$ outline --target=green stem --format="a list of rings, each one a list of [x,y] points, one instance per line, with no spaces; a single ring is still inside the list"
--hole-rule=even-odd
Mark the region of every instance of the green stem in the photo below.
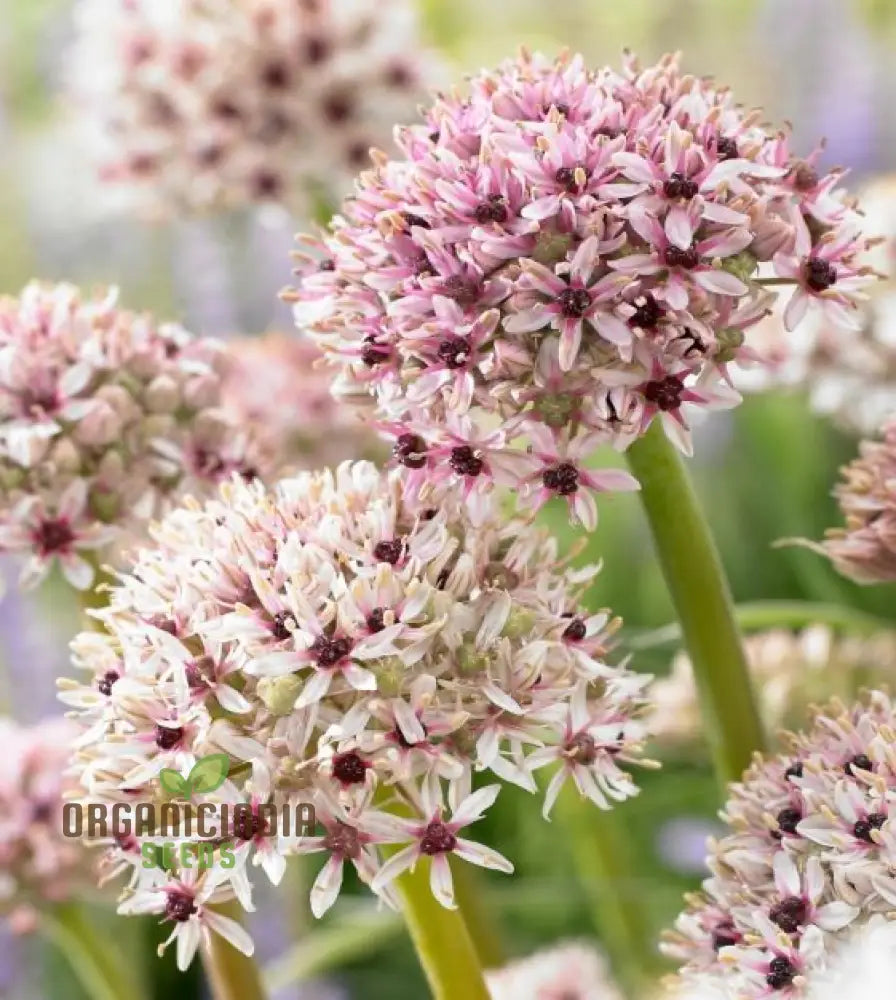
[[[737,623],[744,631],[755,631],[773,628],[789,628],[796,629],[816,624],[826,625],[837,631],[860,636],[869,636],[893,630],[889,622],[863,611],[833,603],[792,600],[766,600],[737,604],[734,610]],[[626,649],[639,651],[679,642],[682,637],[682,627],[677,621],[658,628],[625,638]]]
[[[86,993],[94,1000],[142,1000],[144,992],[132,969],[123,961],[121,952],[114,943],[100,934],[96,924],[81,905],[66,902],[41,918],[41,930],[59,949],[65,956]]]
[[[692,661],[701,707],[718,778],[723,784],[740,778],[754,751],[764,749],[765,737],[734,612],[729,586],[714,542],[682,460],[657,420],[627,451],[630,468],[641,484],[641,495],[669,591],[679,617],[686,646]]]
[[[507,960],[507,956],[502,935],[500,922],[494,918],[493,908],[486,905],[483,882],[478,869],[463,862],[454,863],[456,859],[452,859],[451,865],[455,891],[455,897],[483,969],[494,969],[503,966]]]
[[[202,946],[202,960],[214,1000],[267,1000],[258,967],[252,958],[241,953],[219,935],[211,934],[208,943]],[[233,919],[239,919],[242,912],[237,903],[232,902],[215,906],[222,914]]]
[[[403,900],[403,914],[419,960],[426,975],[434,1000],[489,1000],[489,993],[485,983],[478,955],[460,907],[450,910],[442,906],[434,897],[430,888],[430,858],[422,857],[418,862],[414,871],[405,873],[395,882]]]
[[[590,802],[581,800],[571,788],[565,788],[558,801],[557,816],[566,828],[577,871],[590,905],[593,925],[610,960],[616,979],[630,997],[640,996],[650,979],[650,973],[657,970],[651,959],[653,948],[653,933],[642,902],[645,898],[642,887],[634,875],[637,870],[630,842],[617,811],[599,812]]]

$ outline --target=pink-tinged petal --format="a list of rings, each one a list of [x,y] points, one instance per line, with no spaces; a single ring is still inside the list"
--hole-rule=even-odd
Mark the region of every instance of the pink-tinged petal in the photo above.
[[[620,259],[607,261],[607,265],[615,271],[625,274],[654,275],[664,268],[652,255],[644,254],[636,254],[624,257]]]
[[[530,308],[508,316],[504,321],[504,330],[509,333],[527,333],[541,329],[549,324],[555,312],[543,304],[538,304]]]
[[[673,271],[669,276],[664,286],[662,286],[662,293],[663,297],[670,307],[675,310],[684,310],[687,306],[689,302],[689,292],[688,287],[684,279]]]
[[[453,377],[450,371],[443,369],[425,372],[417,377],[408,389],[408,398],[413,401],[423,401],[437,394],[441,388],[450,383]]]
[[[580,474],[581,480],[591,488],[603,492],[621,492],[638,491],[641,487],[637,479],[622,469],[603,469],[594,471],[586,470]]]
[[[559,768],[552,777],[546,789],[542,813],[543,819],[550,820],[550,814],[564,784],[568,773],[565,768]]]
[[[201,928],[198,919],[192,918],[177,927],[175,934],[176,940],[176,963],[179,971],[184,972],[188,969],[198,949],[201,937]]]
[[[734,210],[724,205],[713,202],[705,202],[702,211],[702,217],[706,220],[728,225],[744,226],[749,223],[749,217],[743,213]]]
[[[419,846],[415,843],[404,848],[390,858],[382,865],[371,883],[371,887],[374,892],[379,892],[405,871],[414,867],[419,857]]]
[[[596,264],[598,255],[598,242],[597,237],[592,235],[583,241],[574,255],[570,263],[570,274],[575,278],[580,278],[586,285],[590,278]]]
[[[653,246],[660,247],[664,244],[664,231],[658,220],[652,215],[633,205],[628,212],[629,223],[636,232],[644,241]]]
[[[89,588],[94,578],[94,569],[88,561],[74,553],[70,553],[59,558],[63,574],[68,583],[77,590],[83,591]]]
[[[800,896],[802,890],[800,874],[789,854],[780,850],[773,858],[773,869],[776,887],[782,894],[790,896]]]
[[[332,855],[319,872],[310,890],[310,907],[314,916],[319,919],[333,904],[337,898],[343,881],[343,862],[341,858]]]
[[[632,340],[632,332],[626,323],[613,314],[597,312],[589,318],[590,323],[595,327],[602,338],[618,346],[623,347],[629,345]]]
[[[695,282],[708,291],[720,294],[738,297],[747,293],[748,287],[736,276],[726,271],[715,268],[695,270],[693,276]]]
[[[588,532],[595,530],[598,522],[598,513],[596,501],[591,493],[587,490],[579,489],[572,498],[571,509],[575,517]]]
[[[202,918],[204,923],[214,932],[221,936],[238,951],[247,956],[251,956],[254,952],[254,944],[251,937],[245,929],[236,921],[210,909],[204,909]]]
[[[561,333],[559,345],[559,362],[561,369],[565,372],[572,369],[579,352],[582,336],[582,320],[567,318],[561,321]]]
[[[613,155],[612,160],[613,165],[621,170],[624,176],[639,183],[651,185],[662,178],[657,167],[640,155],[628,152],[620,152]]]
[[[741,252],[748,247],[753,240],[753,233],[747,228],[734,228],[723,233],[708,238],[697,243],[697,250],[702,257],[710,258],[731,256]]]
[[[451,817],[451,825],[455,830],[477,821],[494,803],[501,790],[500,784],[493,784],[482,788],[467,796],[458,806]]]
[[[676,204],[671,207],[665,219],[665,232],[670,242],[681,249],[688,249],[693,241],[694,231],[689,214],[684,206]]]
[[[83,479],[79,478],[73,480],[63,491],[59,499],[57,510],[59,516],[70,521],[75,521],[85,508],[87,500],[88,491],[87,482]]]
[[[528,283],[538,291],[549,297],[556,297],[567,288],[567,283],[556,275],[553,271],[538,262],[526,259],[521,263]]]
[[[677,122],[673,120],[670,124],[666,134],[664,148],[664,167],[666,175],[681,171],[683,166],[683,154],[686,144],[691,138],[690,134],[685,132]]]
[[[342,669],[342,673],[348,683],[354,690],[361,691],[373,691],[377,690],[377,684],[375,675],[371,671],[354,664],[352,664]]]
[[[423,742],[426,738],[426,732],[411,706],[402,700],[396,700],[392,705],[393,713],[397,724],[406,742],[412,744]]]
[[[700,185],[700,190],[707,193],[715,191],[720,185],[736,178],[748,170],[752,165],[747,159],[734,159],[721,161],[713,167]]]
[[[332,675],[329,671],[316,670],[306,682],[295,704],[297,710],[319,702],[328,692],[331,685]]]
[[[683,454],[689,457],[693,455],[693,445],[689,429],[678,419],[672,413],[664,412],[659,415],[666,435]]]
[[[535,200],[523,208],[520,214],[525,218],[540,221],[544,220],[557,214],[561,205],[561,199],[559,195],[550,195]]]
[[[813,922],[824,931],[833,932],[841,930],[852,922],[858,915],[860,911],[858,907],[854,907],[842,901],[834,901],[820,907],[816,912]]]
[[[436,900],[444,907],[448,909],[456,909],[456,904],[454,898],[454,888],[450,865],[447,854],[440,854],[433,857],[430,866],[430,888]]]
[[[476,865],[510,874],[514,872],[514,866],[510,861],[498,852],[477,843],[458,837],[453,853],[464,860]]]
[[[785,328],[789,331],[793,331],[805,317],[809,304],[809,295],[802,288],[796,288],[787,305],[784,312],[784,322]]]

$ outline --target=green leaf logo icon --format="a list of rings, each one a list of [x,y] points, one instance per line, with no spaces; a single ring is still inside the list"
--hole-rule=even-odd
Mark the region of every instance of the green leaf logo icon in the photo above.
[[[170,795],[175,796],[188,797],[189,789],[188,780],[176,771],[172,769],[164,768],[159,772],[159,781],[163,789]]]
[[[219,788],[227,778],[230,764],[230,757],[225,753],[218,753],[200,758],[192,769],[186,781],[191,794],[212,792]]]

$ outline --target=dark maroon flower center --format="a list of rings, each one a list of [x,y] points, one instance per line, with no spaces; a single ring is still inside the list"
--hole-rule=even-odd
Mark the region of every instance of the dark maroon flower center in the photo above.
[[[588,765],[592,764],[597,757],[597,746],[593,737],[586,733],[578,733],[567,742],[565,747],[566,751],[575,762],[579,764]]]
[[[552,468],[545,470],[542,476],[543,486],[563,496],[567,496],[575,493],[579,487],[579,473],[575,466],[567,462]]]
[[[736,141],[732,137],[720,136],[717,141],[716,150],[719,159],[723,161],[738,158],[739,152]]]
[[[354,102],[349,94],[336,92],[329,95],[324,99],[322,106],[323,113],[326,119],[333,124],[340,124],[350,119],[354,112]]]
[[[885,814],[879,813],[871,813],[864,819],[858,820],[855,824],[853,830],[855,837],[868,843],[874,843],[871,834],[872,830],[879,830],[884,824],[887,818]]]
[[[647,401],[654,404],[658,410],[666,412],[678,409],[682,402],[681,397],[684,390],[684,386],[680,378],[674,375],[669,375],[660,380],[648,382],[643,389],[643,393]]]
[[[805,280],[809,288],[817,292],[821,292],[833,286],[837,280],[837,272],[835,267],[828,261],[822,258],[810,257],[805,262]]]
[[[193,689],[201,688],[206,686],[214,679],[216,671],[216,667],[214,659],[210,656],[202,656],[187,664],[185,671],[186,676],[189,687]]]
[[[405,433],[398,437],[393,448],[393,455],[399,463],[407,468],[416,469],[422,468],[426,463],[426,445],[423,439],[415,434]]]
[[[352,641],[346,637],[331,638],[326,636],[320,636],[311,644],[310,651],[315,657],[318,666],[322,668],[330,668],[336,665],[348,655],[352,648]]]
[[[475,455],[474,450],[468,445],[453,447],[450,455],[449,463],[454,472],[461,476],[478,477],[484,469],[484,461]]]
[[[411,749],[420,744],[409,742],[406,738],[400,727],[396,726],[389,735],[390,739],[404,749]]]
[[[690,200],[698,193],[698,186],[696,183],[679,172],[673,172],[668,179],[664,182],[663,191],[666,197],[672,199],[682,198]]]
[[[262,815],[245,804],[239,808],[235,810],[233,822],[233,833],[236,838],[243,841],[250,841],[264,833],[267,829],[267,825]]]
[[[360,837],[357,829],[337,821],[332,828],[328,829],[324,837],[324,847],[334,855],[343,858],[356,859],[360,853]]]
[[[474,305],[479,299],[482,293],[482,287],[481,282],[474,278],[467,277],[459,274],[455,274],[448,277],[444,282],[442,288],[442,294],[453,300],[462,306],[467,307]]]
[[[163,750],[171,750],[179,744],[184,734],[183,728],[179,727],[172,727],[157,725],[155,733],[155,741],[158,747]]]
[[[263,84],[269,88],[275,90],[285,89],[290,84],[290,73],[288,67],[284,64],[280,62],[273,62],[265,66],[262,72],[261,76]]]
[[[352,784],[363,783],[366,775],[367,767],[363,759],[354,750],[334,756],[332,766],[333,776],[340,782],[346,785]]]
[[[415,227],[419,227],[425,229],[430,229],[431,227],[430,223],[424,218],[416,214],[408,212],[401,213],[408,228]]]
[[[587,632],[585,622],[579,617],[574,617],[569,623],[563,633],[563,637],[572,641],[580,641],[585,638]]]
[[[469,342],[463,337],[452,336],[442,340],[438,347],[437,352],[439,359],[452,371],[463,367],[469,358],[470,348]]]
[[[371,632],[376,633],[382,631],[385,626],[384,617],[384,608],[378,607],[372,610],[366,619],[366,626]]]
[[[375,367],[389,358],[389,347],[378,343],[372,336],[367,336],[365,340],[361,353],[361,357],[364,364],[368,367]]]
[[[576,168],[567,166],[559,168],[556,172],[555,177],[556,181],[569,192],[573,193],[577,191],[579,186],[575,176]]]
[[[438,820],[434,820],[427,825],[421,839],[420,846],[422,853],[432,856],[453,851],[458,839],[445,824]]]
[[[282,641],[289,639],[292,633],[287,627],[287,622],[292,619],[291,613],[286,611],[281,611],[276,613],[273,617],[271,625],[271,632],[275,639]]]
[[[789,959],[783,956],[775,956],[769,964],[769,969],[765,979],[767,983],[773,990],[781,990],[791,985],[797,974],[797,970]]]
[[[630,326],[646,329],[652,329],[656,326],[666,311],[649,292],[642,297],[642,301],[637,306],[629,321]]]
[[[873,762],[865,753],[861,753],[854,756],[844,765],[844,769],[847,774],[852,775],[855,769],[869,771],[873,771]]]
[[[35,532],[35,543],[39,550],[43,554],[60,551],[67,549],[76,538],[67,520],[63,519],[50,519],[41,522]]]
[[[786,933],[793,934],[805,923],[808,907],[806,901],[800,897],[792,896],[782,900],[773,907],[769,914],[770,919]]]
[[[187,922],[197,910],[193,897],[187,893],[177,890],[167,890],[166,897],[165,915],[167,919],[177,922]]]
[[[107,671],[103,676],[98,679],[96,683],[97,689],[102,695],[107,696],[111,695],[112,686],[121,678],[117,671]]]
[[[732,923],[728,922],[717,925],[712,934],[712,947],[717,952],[722,948],[735,945],[741,940],[741,936],[735,929]]]
[[[392,539],[378,542],[374,547],[373,554],[377,561],[389,563],[395,565],[400,559],[402,555],[404,544],[401,539]]]
[[[330,45],[326,39],[313,35],[306,38],[304,45],[304,57],[312,65],[320,63],[328,57],[331,49]]]
[[[55,411],[59,405],[55,392],[49,389],[26,388],[21,394],[20,401],[22,409],[25,414],[30,414],[36,409],[49,413]]]
[[[803,776],[803,763],[800,761],[795,761],[788,767],[784,773],[785,778],[789,778],[794,777],[799,778]]]
[[[585,315],[591,304],[591,294],[584,288],[566,288],[560,294],[557,299],[562,311],[563,315],[572,318],[579,318]]]
[[[508,208],[506,200],[500,195],[490,195],[486,200],[478,204],[474,212],[475,220],[481,224],[492,222],[502,223],[506,221],[508,217]]]
[[[801,813],[796,809],[787,807],[778,813],[776,818],[779,830],[784,833],[793,834],[797,833],[797,827],[802,818]]]
[[[671,245],[666,248],[664,255],[665,263],[671,267],[680,267],[686,269],[693,269],[699,265],[699,255],[694,245],[686,249]]]
[[[252,182],[252,189],[256,197],[275,197],[281,192],[282,186],[282,180],[280,176],[272,171],[264,169],[260,169],[254,174]]]

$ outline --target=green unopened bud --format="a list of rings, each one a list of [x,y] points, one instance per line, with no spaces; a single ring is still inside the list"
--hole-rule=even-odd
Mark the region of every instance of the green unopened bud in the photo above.
[[[465,675],[477,674],[486,670],[489,663],[489,657],[484,654],[471,645],[464,645],[459,649],[456,660],[459,673]]]
[[[292,713],[295,703],[299,696],[304,685],[300,677],[295,674],[289,674],[284,676],[272,678],[263,678],[258,682],[257,689],[259,695],[265,705],[274,716],[286,716]]]
[[[89,497],[89,507],[93,515],[100,521],[107,524],[114,523],[119,516],[121,509],[120,497],[117,493],[101,490],[92,490]]]
[[[735,328],[725,328],[717,333],[717,349],[714,355],[714,360],[720,363],[726,363],[734,360],[737,350],[743,345],[745,337],[743,330]]]
[[[573,396],[562,394],[546,394],[535,401],[533,408],[534,413],[546,424],[551,427],[560,428],[565,427],[570,421],[571,416],[576,408],[578,400]]]
[[[401,693],[407,672],[407,668],[404,663],[399,657],[384,657],[367,664],[376,678],[378,692],[385,697],[396,697]]]
[[[537,235],[535,246],[531,255],[534,260],[544,265],[552,265],[565,259],[573,239],[572,234],[546,230]]]
[[[531,611],[521,608],[514,608],[508,617],[501,634],[505,637],[513,639],[522,638],[530,633],[535,623],[535,616]]]
[[[744,282],[748,282],[754,276],[757,266],[757,258],[746,249],[735,255],[724,258],[721,262],[721,268]]]

